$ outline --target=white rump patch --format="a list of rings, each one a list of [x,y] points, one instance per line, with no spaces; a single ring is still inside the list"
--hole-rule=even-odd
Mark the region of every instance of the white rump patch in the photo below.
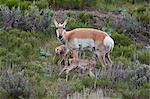
[[[107,51],[111,51],[113,49],[114,45],[114,41],[110,36],[106,36],[104,40],[104,46],[109,50]]]

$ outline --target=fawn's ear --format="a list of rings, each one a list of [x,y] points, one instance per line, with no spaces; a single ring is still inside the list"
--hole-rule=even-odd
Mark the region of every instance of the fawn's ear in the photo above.
[[[58,21],[57,23],[56,19],[54,19],[54,23],[56,28],[58,27]]]

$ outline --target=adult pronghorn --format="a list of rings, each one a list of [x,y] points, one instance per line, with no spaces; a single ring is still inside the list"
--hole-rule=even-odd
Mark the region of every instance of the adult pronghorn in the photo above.
[[[74,62],[75,60],[77,63],[78,57],[78,50],[81,46],[84,50],[84,48],[94,48],[95,51],[94,51],[101,63],[103,69],[105,70],[107,65],[111,65],[112,63],[112,62],[109,56],[110,52],[112,51],[114,46],[114,42],[112,38],[105,32],[96,29],[88,28],[78,28],[70,31],[66,31],[65,29],[66,23],[67,25],[67,20],[65,20],[63,24],[59,23],[54,19],[54,23],[57,29],[56,30],[56,34],[59,40],[63,42],[64,43],[67,50],[68,51],[72,51],[73,53]]]

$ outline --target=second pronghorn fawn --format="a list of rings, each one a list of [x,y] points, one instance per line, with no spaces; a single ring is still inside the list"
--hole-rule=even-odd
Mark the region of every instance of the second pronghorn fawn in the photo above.
[[[65,70],[66,74],[66,80],[68,80],[68,75],[70,71],[76,68],[77,69],[79,69],[83,71],[86,71],[90,77],[95,77],[95,76],[92,71],[94,67],[96,64],[96,60],[94,59],[81,59],[77,61],[79,62],[74,62],[73,59],[69,59],[69,66],[65,66],[61,71],[59,74],[60,76]]]

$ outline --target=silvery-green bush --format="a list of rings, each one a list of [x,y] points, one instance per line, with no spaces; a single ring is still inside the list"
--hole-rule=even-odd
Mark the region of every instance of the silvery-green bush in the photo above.
[[[1,92],[4,91],[4,93],[8,95],[8,96],[16,99],[17,98],[33,99],[35,98],[35,92],[34,88],[31,83],[30,83],[28,79],[26,79],[23,73],[24,72],[18,72],[16,73],[10,69],[10,70],[3,71],[0,76],[0,88],[2,88]],[[1,97],[3,97],[2,95]]]
[[[3,4],[0,8],[1,8],[2,18],[2,24],[1,24],[5,30],[6,29],[16,28],[26,31],[38,32],[36,31],[41,32],[39,31],[44,32],[48,32],[50,29],[51,22],[53,14],[50,9],[43,9],[39,10],[39,8],[35,6],[29,6],[29,9],[24,11],[21,10],[20,7],[14,8],[16,7],[12,7],[11,9],[6,6],[3,6]]]

